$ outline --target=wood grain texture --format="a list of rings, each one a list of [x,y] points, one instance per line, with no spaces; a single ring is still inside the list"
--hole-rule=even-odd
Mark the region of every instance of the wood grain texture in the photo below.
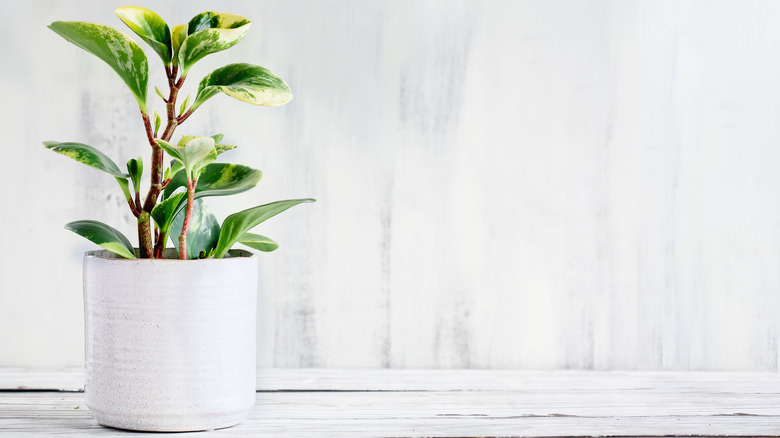
[[[258,357],[262,367],[331,367],[712,370],[777,371],[780,333],[780,173],[776,123],[780,120],[779,3],[764,0],[715,3],[697,0],[563,1],[314,1],[259,2],[223,0],[218,8],[243,14],[255,21],[246,39],[229,52],[212,55],[195,66],[185,96],[210,69],[238,60],[265,65],[289,82],[296,97],[288,106],[270,109],[252,107],[218,96],[189,120],[180,133],[220,133],[240,147],[223,158],[261,168],[265,177],[255,192],[209,202],[217,217],[275,199],[313,196],[320,202],[295,209],[257,229],[282,244],[277,253],[260,255]],[[111,13],[122,1],[33,1],[12,3],[0,19],[0,36],[5,42],[0,78],[7,84],[1,109],[6,145],[0,171],[14,188],[0,193],[0,255],[0,366],[79,366],[82,360],[81,253],[93,247],[59,225],[78,218],[102,220],[133,236],[133,226],[111,179],[43,150],[40,140],[70,140],[93,144],[121,162],[147,153],[132,97],[110,70],[44,28],[53,20],[81,20],[122,25]],[[173,24],[216,5],[210,0],[161,0],[150,6]]]
[[[772,372],[743,372],[615,371],[579,371],[575,370],[553,371],[452,369],[351,369],[317,368],[296,369],[282,368],[259,368],[257,372],[257,391],[281,391],[524,391],[557,391],[563,386],[568,391],[593,390],[613,390],[622,391],[639,389],[666,392],[709,392],[771,394],[780,392],[780,376]],[[0,372],[0,391],[51,391],[74,392],[83,391],[84,373],[83,368],[21,368],[1,367]]]
[[[780,425],[780,378],[774,373],[642,372],[595,372],[565,371],[549,372],[462,370],[294,370],[260,370],[256,409],[244,423],[234,428],[210,432],[206,436],[491,436],[777,436]],[[128,436],[124,432],[98,426],[85,408],[82,393],[40,392],[0,392],[0,436]],[[68,380],[67,373],[38,371],[26,375],[31,388],[55,379]],[[10,377],[18,378],[25,373],[5,370],[0,373],[0,384]]]

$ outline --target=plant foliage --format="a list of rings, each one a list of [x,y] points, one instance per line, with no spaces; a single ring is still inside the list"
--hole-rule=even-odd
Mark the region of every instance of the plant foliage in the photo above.
[[[106,224],[91,220],[70,222],[65,227],[123,258],[162,258],[170,238],[181,259],[222,258],[234,244],[240,243],[264,252],[275,250],[279,245],[270,238],[248,232],[260,223],[298,204],[315,201],[309,198],[272,202],[232,214],[220,224],[208,208],[203,198],[241,193],[257,186],[263,172],[244,165],[215,162],[220,154],[233,149],[236,145],[222,144],[223,135],[205,136],[183,135],[178,142],[171,142],[174,133],[199,107],[216,94],[222,93],[241,101],[262,106],[278,106],[288,103],[293,98],[289,85],[265,67],[244,63],[230,64],[212,71],[200,81],[191,105],[189,96],[177,106],[177,97],[192,66],[205,56],[228,49],[243,40],[252,23],[241,15],[212,11],[200,13],[186,23],[171,27],[157,14],[143,7],[127,6],[114,11],[122,22],[157,54],[162,62],[167,78],[168,92],[155,87],[156,93],[164,102],[167,120],[160,117],[156,110],[150,117],[147,99],[149,71],[147,56],[138,44],[125,34],[109,26],[83,22],[54,22],[48,27],[68,41],[101,59],[116,72],[130,90],[139,107],[151,154],[150,164],[147,168],[148,192],[142,197],[143,161],[141,157],[128,159],[125,173],[114,161],[95,147],[75,142],[44,142],[44,147],[111,175],[118,182],[130,210],[137,220],[139,242],[137,251],[121,232]],[[165,167],[165,154],[173,160]]]

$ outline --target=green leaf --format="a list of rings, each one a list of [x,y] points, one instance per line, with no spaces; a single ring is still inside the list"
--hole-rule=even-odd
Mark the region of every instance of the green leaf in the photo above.
[[[172,62],[174,65],[178,65],[178,59],[181,45],[188,34],[188,24],[179,24],[181,25],[174,26],[172,30],[172,37],[173,57]]]
[[[155,134],[158,132],[161,124],[161,118],[157,112],[156,110],[154,115],[155,119],[154,121],[155,127]]]
[[[239,239],[243,235],[252,228],[266,220],[298,204],[316,201],[313,199],[298,199],[296,200],[289,200],[279,201],[255,207],[236,213],[232,214],[225,219],[222,225],[218,243],[214,255],[215,258],[222,258],[227,252]]]
[[[64,142],[46,141],[42,144],[47,148],[94,168],[110,174],[118,178],[127,178],[131,176],[122,172],[114,161],[97,149],[89,145],[73,142]]]
[[[132,198],[130,193],[128,180],[124,178],[115,178],[121,189],[127,201],[131,201]]]
[[[292,100],[293,96],[289,86],[280,78],[264,67],[243,63],[228,65],[215,70],[201,80],[193,107],[194,110],[220,91],[239,100],[256,105],[269,106],[279,106],[287,103]]]
[[[130,89],[134,95],[142,112],[147,113],[146,99],[148,78],[148,62],[143,50],[132,40],[124,34],[110,27],[93,23],[56,21],[50,24],[49,28],[70,42],[87,51],[97,56],[109,65],[120,77]]]
[[[262,171],[241,165],[224,163],[211,163],[203,169],[198,179],[195,192],[195,198],[210,196],[221,196],[237,194],[248,190],[257,185],[262,177]],[[178,189],[183,186],[186,190],[187,184],[186,176],[181,172],[173,176],[170,182],[164,191],[164,196],[169,197]]]
[[[242,27],[250,23],[247,18],[237,14],[213,11],[207,11],[194,16],[188,24],[188,34],[191,35],[205,29],[212,29],[216,28],[223,29],[233,29]]]
[[[158,139],[157,143],[176,160],[182,163],[186,171],[187,178],[193,180],[197,180],[202,169],[211,162],[215,160],[217,156],[214,139],[210,137],[204,137],[196,136],[182,141],[177,145]]]
[[[178,174],[183,168],[183,164],[175,160],[171,160],[170,171],[170,176],[171,178]],[[182,178],[184,178],[185,180],[185,186],[186,188],[186,175],[182,174]],[[167,192],[170,193],[172,192]]]
[[[132,181],[135,191],[140,191],[140,182],[143,172],[143,161],[141,157],[136,158],[138,159],[132,159],[127,162],[127,166],[128,172]]]
[[[177,144],[177,146],[184,146],[192,140],[198,137],[198,136],[187,135],[183,135]]]
[[[217,155],[219,155],[229,150],[235,149],[238,146],[234,145],[229,145],[218,143],[214,145],[216,150]]]
[[[193,208],[193,213],[191,217],[187,235],[187,259],[197,259],[201,253],[208,254],[215,248],[219,237],[220,227],[216,218],[209,210],[205,203],[202,199],[196,199]],[[175,217],[171,225],[170,234],[173,243],[177,250],[179,250],[179,241],[178,237],[181,233],[186,209],[182,209]]]
[[[91,146],[79,143],[71,142],[62,142],[46,141],[42,143],[46,148],[72,158],[75,160],[94,168],[105,172],[115,177],[123,192],[125,199],[130,200],[131,196],[129,189],[127,179],[132,175],[122,173],[114,161],[97,149]]]
[[[135,6],[119,7],[115,12],[124,23],[154,49],[163,61],[165,65],[169,65],[173,55],[173,51],[171,39],[171,32],[168,26],[162,18],[154,12],[146,8]]]
[[[189,102],[191,96],[189,94],[182,103],[180,107],[179,115],[183,114]]]
[[[267,237],[261,235],[249,233],[244,233],[238,240],[239,243],[243,244],[260,251],[266,252],[270,252],[275,250],[279,247],[278,243]]]
[[[171,196],[155,206],[151,212],[151,216],[157,225],[164,237],[163,241],[167,241],[172,222],[175,217],[183,208],[186,204],[186,192],[182,192]]]
[[[255,187],[262,177],[262,172],[247,166],[223,163],[211,163],[202,170],[197,182],[194,199],[210,196],[222,196],[240,193]],[[176,193],[183,188],[186,192],[187,178],[185,172],[176,172],[171,176],[171,180],[162,193],[164,200],[152,210],[151,215],[159,227],[167,236],[172,222],[176,215],[180,213],[186,205],[186,193],[184,192]]]
[[[231,150],[237,147],[236,145],[229,145],[218,143],[222,138],[224,136],[221,134],[217,134],[211,137],[216,141],[215,148],[218,156],[219,155],[229,150]],[[185,144],[197,136],[184,135],[180,141],[179,141],[178,145],[181,146]]]
[[[101,222],[92,220],[81,220],[68,223],[64,227],[70,230],[95,243],[109,251],[128,259],[136,259],[131,243],[121,232],[110,226]]]
[[[244,37],[250,26],[250,21],[245,17],[235,14],[212,11],[207,11],[196,16],[189,22],[187,30],[188,35],[181,44],[178,55],[178,61],[183,75],[187,74],[193,64],[207,55],[227,49],[238,43]]]

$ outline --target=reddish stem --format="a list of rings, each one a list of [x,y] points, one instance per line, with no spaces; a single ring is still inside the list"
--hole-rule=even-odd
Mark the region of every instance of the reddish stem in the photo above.
[[[188,179],[188,186],[186,210],[181,233],[179,237],[179,257],[182,261],[187,259],[187,235],[193,210],[194,200],[194,194],[197,181]]]
[[[134,216],[137,217],[140,215],[140,210],[133,201],[132,198],[127,200],[131,210]]]
[[[160,238],[161,234],[158,228],[155,227],[154,234],[155,245],[154,248],[154,254],[155,258],[163,258],[164,254],[165,246],[160,244],[161,242]]]
[[[184,122],[194,111],[194,110],[191,106],[186,112],[177,117],[177,123],[180,124]]]
[[[154,255],[152,246],[150,222],[150,214],[145,211],[141,211],[138,218],[138,232],[140,252],[141,258],[153,258]]]
[[[164,151],[157,143],[155,139],[157,133],[153,129],[147,113],[142,113],[147,137],[152,149],[151,185],[142,207],[140,205],[140,196],[136,195],[136,206],[139,211],[138,218],[139,247],[141,245],[141,257],[162,258],[165,248],[165,233],[155,233],[153,246],[151,232],[150,213],[157,203],[158,198],[167,183],[163,181],[163,173]],[[180,119],[176,116],[176,101],[178,93],[183,84],[186,77],[184,75],[177,80],[178,66],[165,67],[170,90],[169,97],[166,101],[167,123],[161,140],[169,141],[178,125],[185,121],[192,111],[188,111],[188,114]]]
[[[165,247],[163,239],[164,235],[157,230],[159,229],[155,229],[155,241],[154,250],[155,258],[163,258]]]
[[[150,145],[156,145],[156,143],[154,139],[154,135],[150,119],[148,113],[142,112],[142,116],[147,137],[148,141],[149,141]]]

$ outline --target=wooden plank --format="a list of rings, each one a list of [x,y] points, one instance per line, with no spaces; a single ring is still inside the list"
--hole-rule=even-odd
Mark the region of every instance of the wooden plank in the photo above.
[[[549,372],[458,370],[377,370],[271,369],[259,371],[257,405],[248,419],[237,427],[211,432],[208,436],[338,436],[343,437],[366,436],[624,436],[691,435],[720,436],[748,435],[759,436],[777,436],[780,432],[780,378],[775,374],[747,373],[632,372]],[[0,436],[16,437],[63,436],[126,436],[125,432],[97,426],[84,405],[83,393],[74,392],[0,392]],[[58,381],[56,371],[25,372],[17,369],[0,371],[0,382],[25,381],[32,387]],[[72,369],[61,373],[61,382],[76,378],[81,371]]]
[[[0,390],[45,390],[68,391],[81,391],[84,387],[83,369],[74,367],[62,368],[32,368],[10,367],[0,367]]]
[[[720,401],[708,395],[677,401],[672,397],[640,397],[623,394],[576,393],[572,396],[538,394],[512,391],[502,392],[364,392],[258,393],[257,407],[247,420],[237,427],[213,432],[213,436],[343,436],[554,436],[727,435],[776,435],[780,429],[780,415],[777,397],[766,399],[738,396],[726,401]],[[83,393],[6,393],[0,395],[0,436],[26,437],[51,435],[66,436],[126,436],[126,432],[100,427],[91,418],[83,403]]]
[[[673,392],[706,391],[768,393],[780,393],[780,375],[773,373],[713,372],[573,371],[472,370],[455,369],[445,370],[366,369],[326,369],[307,368],[303,369],[257,369],[257,389],[261,391],[399,391],[430,390],[442,391],[527,390],[638,389],[645,388],[666,389]],[[79,368],[46,369],[0,368],[0,390],[30,389],[35,390],[83,390],[83,370]]]
[[[260,369],[258,373],[258,390],[359,390],[392,391],[429,390],[443,391],[528,390],[634,389],[651,388],[666,388],[671,391],[713,391],[719,388],[723,391],[780,392],[780,375],[773,373],[637,371],[544,371],[449,369],[440,370],[370,369]]]

